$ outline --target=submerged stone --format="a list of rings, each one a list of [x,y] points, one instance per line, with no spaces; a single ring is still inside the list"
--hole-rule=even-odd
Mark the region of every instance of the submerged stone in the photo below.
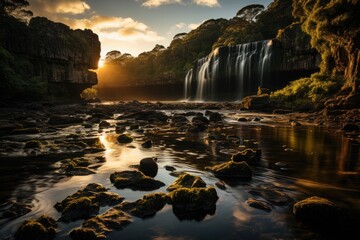
[[[43,215],[37,219],[33,219],[24,221],[20,226],[16,233],[15,234],[15,239],[18,240],[32,240],[37,239],[46,240],[50,240],[54,238],[56,234],[56,230],[57,224],[55,220],[45,215]]]
[[[249,193],[254,195],[263,197],[263,198],[272,203],[278,205],[288,205],[292,200],[288,195],[280,191],[271,189],[261,188],[253,188]]]
[[[247,204],[251,207],[266,211],[266,212],[270,212],[271,210],[271,209],[270,205],[265,202],[253,199],[252,200],[251,198],[247,200],[246,203]]]
[[[70,233],[70,237],[74,240],[91,239],[89,240],[96,239],[102,239],[106,238],[106,234],[111,232],[113,230],[120,230],[132,222],[132,218],[126,213],[120,210],[113,208],[111,208],[102,214],[91,218],[87,220],[82,224],[81,228],[76,228]]]
[[[245,161],[247,164],[252,165],[257,165],[260,163],[261,157],[261,153],[262,153],[260,149],[258,149],[254,150],[249,148],[247,149],[246,149],[233,155],[231,159],[235,162],[240,162]]]
[[[206,187],[206,183],[199,177],[190,175],[190,174],[185,173],[181,175],[166,189],[169,191],[173,191],[180,188],[204,188]]]
[[[15,202],[15,203],[12,204],[9,209],[6,210],[2,215],[2,217],[7,218],[17,218],[26,214],[30,212],[31,210],[31,206],[27,204],[23,204]]]
[[[252,171],[248,164],[245,162],[239,162],[229,161],[222,164],[216,165],[212,167],[208,167],[205,169],[209,170],[214,173],[215,176],[222,178],[234,178],[247,179],[251,179],[252,177]]]
[[[107,192],[108,189],[102,186],[101,184],[91,183],[86,186],[83,190],[78,191],[72,195],[67,197],[61,202],[57,202],[54,207],[59,211],[62,212],[62,216],[59,220],[66,222],[73,221],[79,219],[85,219],[95,215],[99,212],[100,206],[104,206],[109,205],[111,206],[122,202],[124,198],[118,194]]]
[[[154,179],[143,174],[142,172],[138,171],[124,171],[120,172],[116,172],[110,175],[110,180],[114,185],[114,186],[121,189],[124,188],[129,188],[133,190],[142,190],[146,191],[147,190],[149,191],[157,189],[165,185],[163,182]]]
[[[167,202],[167,195],[164,193],[154,193],[143,196],[143,198],[138,200],[134,202],[124,202],[114,207],[115,208],[126,212],[133,216],[141,218],[145,218],[153,216],[164,207]]]

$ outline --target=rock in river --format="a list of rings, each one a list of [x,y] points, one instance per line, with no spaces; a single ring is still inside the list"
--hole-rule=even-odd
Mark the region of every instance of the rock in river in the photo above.
[[[247,179],[251,179],[252,177],[252,171],[248,164],[245,162],[239,162],[229,161],[222,164],[216,165],[212,167],[208,167],[205,169],[209,170],[214,173],[215,176],[222,178],[234,178]]]
[[[140,163],[139,170],[147,176],[151,177],[155,177],[158,171],[158,166],[156,162],[157,158],[145,158],[140,161]]]
[[[150,177],[145,176],[142,172],[138,171],[124,171],[120,172],[116,172],[110,175],[110,180],[114,185],[114,186],[121,189],[124,188],[129,188],[133,190],[140,190],[149,191],[157,189],[165,185],[164,183],[154,179]]]
[[[46,240],[50,240],[54,238],[56,234],[56,230],[57,224],[55,220],[47,216],[43,215],[42,216],[35,220],[36,219],[27,220],[23,222],[15,234],[15,239],[18,240],[32,240],[37,239]]]
[[[180,188],[204,188],[206,187],[206,183],[199,177],[197,176],[193,176],[189,174],[185,173],[184,173],[178,177],[167,189],[169,191],[173,191]]]

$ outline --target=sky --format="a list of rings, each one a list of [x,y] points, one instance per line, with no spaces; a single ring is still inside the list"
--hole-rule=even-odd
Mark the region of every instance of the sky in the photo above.
[[[29,9],[33,11],[34,16],[43,16],[53,21],[65,23],[72,28],[91,29],[98,35],[101,43],[101,58],[104,59],[106,53],[112,50],[118,50],[122,53],[129,53],[135,56],[143,52],[152,50],[157,43],[168,47],[174,36],[179,33],[188,32],[195,28],[208,19],[213,19],[222,18],[229,19],[234,17],[239,9],[250,4],[261,4],[266,7],[270,4],[271,0],[28,0],[30,4]]]

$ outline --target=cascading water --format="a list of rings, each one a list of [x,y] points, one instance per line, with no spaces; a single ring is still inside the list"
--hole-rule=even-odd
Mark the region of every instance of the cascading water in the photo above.
[[[264,41],[254,42],[227,47],[222,47],[215,50],[208,56],[197,61],[193,68],[189,70],[185,80],[185,99],[198,101],[217,100],[241,100],[244,96],[256,93],[257,88],[266,86],[272,73],[276,67],[273,63],[273,39]]]

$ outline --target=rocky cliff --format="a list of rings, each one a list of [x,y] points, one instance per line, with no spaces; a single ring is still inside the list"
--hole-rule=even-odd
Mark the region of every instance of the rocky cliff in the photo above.
[[[97,84],[97,74],[90,69],[96,69],[100,56],[100,43],[97,35],[90,30],[73,30],[61,23],[56,23],[42,17],[36,17],[31,19],[27,26],[16,22],[6,25],[5,34],[3,41],[4,48],[17,58],[27,60],[30,64],[29,78],[38,78],[48,83],[50,86],[56,84],[57,88],[60,85],[71,85],[67,88],[77,88],[76,93],[87,87]]]
[[[303,32],[301,28],[300,24],[294,23],[284,29],[280,30],[278,35],[274,41],[274,42],[281,51],[281,58],[278,70],[281,72],[294,73],[301,75],[307,75],[310,73],[318,71],[321,60],[320,54],[316,50],[311,47],[310,42],[310,36]]]

